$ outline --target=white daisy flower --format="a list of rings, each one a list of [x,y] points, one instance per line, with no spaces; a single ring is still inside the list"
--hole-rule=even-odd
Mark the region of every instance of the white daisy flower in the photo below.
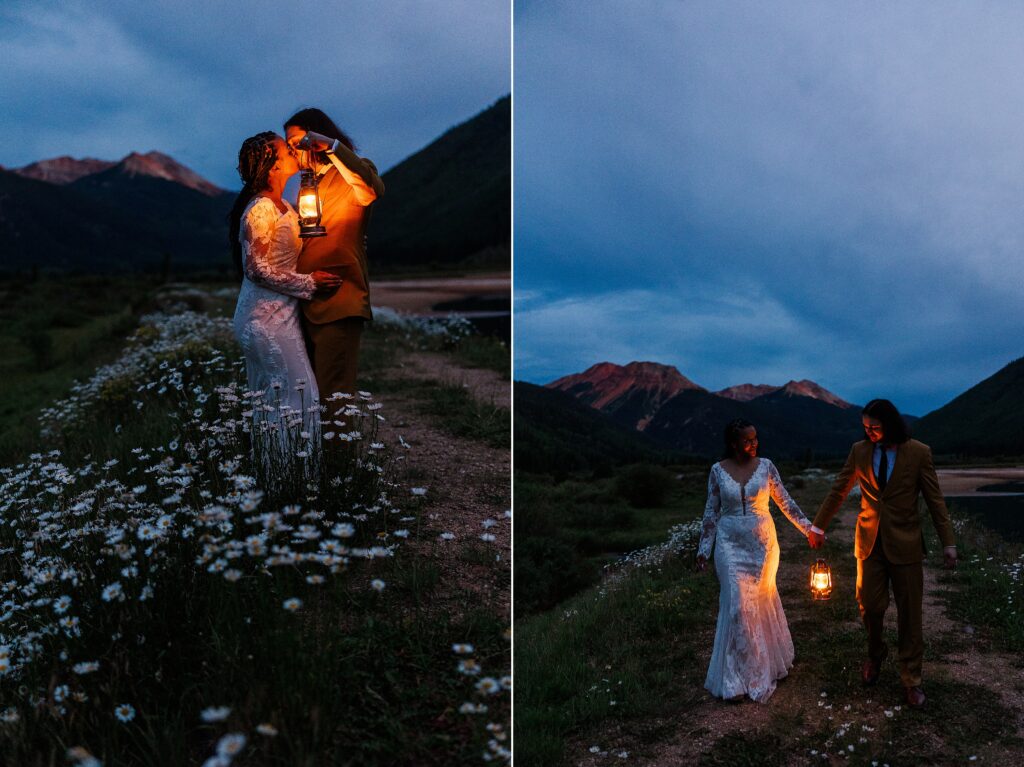
[[[203,710],[200,715],[203,722],[210,723],[220,722],[227,719],[231,712],[231,708],[227,706],[213,706]]]

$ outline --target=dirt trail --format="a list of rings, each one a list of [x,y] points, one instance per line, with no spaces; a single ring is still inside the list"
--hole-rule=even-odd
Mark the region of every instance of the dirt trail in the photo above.
[[[481,404],[509,407],[511,400],[511,380],[502,377],[497,371],[483,368],[469,368],[454,364],[448,355],[425,352],[414,352],[405,356],[399,373],[394,375],[414,380],[435,381],[448,385],[464,386]]]
[[[392,393],[381,398],[385,420],[380,435],[390,445],[400,445],[399,435],[409,447],[398,447],[404,485],[427,488],[426,533],[417,547],[437,547],[434,559],[440,567],[439,593],[433,603],[446,609],[459,610],[466,588],[485,599],[497,600],[507,612],[511,597],[509,561],[511,522],[505,515],[510,508],[510,451],[446,433],[435,421],[419,412],[413,396]],[[508,386],[495,371],[459,367],[448,355],[419,352],[403,356],[402,363],[381,373],[387,379],[430,380],[465,385],[477,401],[508,405]],[[454,534],[453,540],[440,539],[442,533]],[[482,540],[480,535],[494,535],[494,541]],[[492,566],[496,556],[500,566]]]
[[[674,713],[663,721],[649,723],[651,732],[662,728],[675,734],[657,743],[630,743],[635,726],[614,727],[600,739],[610,756],[592,756],[580,740],[570,746],[571,763],[584,767],[622,761],[610,758],[618,751],[629,750],[628,764],[658,767],[697,765],[723,735],[750,735],[759,730],[771,730],[780,721],[799,722],[799,733],[783,732],[784,739],[836,732],[849,722],[848,732],[868,734],[916,713],[904,706],[893,645],[876,688],[860,688],[860,666],[866,651],[866,640],[848,660],[841,679],[825,680],[803,660],[814,650],[813,640],[797,624],[821,619],[810,598],[796,599],[786,593],[805,591],[809,557],[804,538],[780,516],[775,517],[782,553],[777,582],[796,645],[796,663],[766,706],[752,702],[726,703],[707,695],[697,707]],[[1015,715],[1018,736],[1024,736],[1024,688],[1021,671],[1010,655],[993,651],[970,627],[948,617],[940,594],[947,586],[938,582],[942,570],[935,552],[931,552],[925,564],[924,632],[926,643],[923,686],[927,695],[930,682],[946,679],[984,687],[997,693],[1003,705]],[[849,500],[827,533],[851,558],[857,507]],[[849,764],[852,753],[836,757],[837,745],[827,745],[822,737],[814,757],[806,750],[789,754],[786,764]],[[1024,752],[978,743],[979,764],[1024,764]],[[697,640],[701,672],[708,667],[714,636],[714,624],[709,620],[707,630]],[[805,510],[813,510],[825,491],[819,488],[798,498]],[[891,603],[886,615],[886,629],[896,635],[896,609]],[[850,679],[853,691],[822,698],[823,690],[843,686]],[[864,632],[859,619],[841,627]],[[943,655],[943,648],[954,648]]]

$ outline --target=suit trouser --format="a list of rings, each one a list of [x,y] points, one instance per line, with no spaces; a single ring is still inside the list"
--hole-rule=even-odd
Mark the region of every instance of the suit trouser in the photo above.
[[[361,317],[349,317],[327,323],[319,324],[304,322],[307,337],[309,354],[320,395],[321,402],[327,401],[332,393],[339,392],[355,394],[359,352],[362,331],[365,320]],[[333,411],[342,408],[345,402],[339,402],[335,409],[329,402],[327,418],[333,418]]]
[[[901,565],[892,563],[886,558],[880,538],[877,538],[870,554],[866,559],[859,559],[856,593],[861,616],[868,633],[868,653],[871,660],[881,662],[887,654],[883,631],[884,616],[889,603],[889,587],[891,583],[898,618],[898,648],[901,680],[904,686],[920,686],[924,645],[922,632],[923,562]]]

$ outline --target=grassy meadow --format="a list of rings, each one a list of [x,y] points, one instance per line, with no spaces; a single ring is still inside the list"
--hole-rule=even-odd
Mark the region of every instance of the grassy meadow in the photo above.
[[[509,523],[509,518],[488,519],[473,536],[454,535],[435,510],[446,489],[423,484],[427,475],[411,466],[414,447],[395,439],[386,397],[363,394],[347,402],[318,472],[308,451],[298,451],[289,464],[267,467],[252,460],[252,411],[260,405],[244,391],[244,368],[229,327],[235,289],[224,285],[162,287],[142,279],[75,279],[2,285],[5,341],[12,353],[2,362],[5,417],[0,435],[0,747],[5,765],[442,765],[508,761],[510,662],[507,558],[488,528]],[[372,324],[363,338],[367,377],[384,395],[407,386],[388,370],[407,352],[429,350],[457,364],[508,368],[506,347],[471,335],[457,323]],[[494,425],[509,415],[448,394],[441,424],[482,445],[501,444]],[[481,576],[473,589],[444,581],[443,568],[465,561]],[[432,394],[414,416],[431,420]]]
[[[670,527],[680,520],[680,508],[699,504],[702,509],[707,480],[704,471],[693,466],[673,469],[638,464],[588,475],[580,475],[558,482],[545,475],[517,473],[515,486],[517,512],[515,587],[516,611],[519,616],[550,609],[578,592],[599,582],[606,566],[630,552],[661,541]]]
[[[942,765],[966,763],[1014,764],[1024,752],[1018,729],[1023,713],[1011,703],[1024,693],[1021,657],[1024,623],[1021,579],[1024,549],[953,509],[961,560],[956,572],[941,571],[935,563],[939,542],[925,517],[926,540],[931,556],[926,565],[926,616],[940,610],[946,615],[926,632],[925,689],[930,698],[924,711],[910,711],[903,704],[893,650],[877,687],[864,688],[859,677],[866,639],[856,608],[852,532],[858,501],[849,499],[822,553],[832,566],[836,587],[831,601],[815,603],[807,596],[807,568],[817,555],[779,513],[774,514],[782,551],[778,585],[796,648],[796,665],[768,704],[720,702],[702,689],[714,636],[719,588],[713,570],[702,574],[693,570],[705,497],[693,467],[681,473],[663,503],[641,513],[614,495],[614,478],[583,477],[553,487],[534,477],[516,478],[517,512],[515,661],[516,689],[515,749],[518,763],[532,766],[625,764],[774,765]],[[522,562],[533,555],[521,545],[528,515],[534,515],[528,530],[548,531],[552,555],[582,565],[582,575],[565,587],[551,585]],[[830,474],[780,467],[792,495],[810,515],[827,492]],[[632,534],[631,544],[648,537],[647,547],[620,560],[600,578],[594,573]],[[613,536],[604,516],[618,513],[624,524]],[[895,647],[895,607],[889,607],[889,645]],[[650,522],[630,524],[630,514]]]

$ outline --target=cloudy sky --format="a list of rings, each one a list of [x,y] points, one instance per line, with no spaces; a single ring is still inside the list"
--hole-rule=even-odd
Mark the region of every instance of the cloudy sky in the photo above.
[[[452,126],[473,116],[510,91],[510,16],[508,0],[381,0],[359,3],[244,0],[2,0],[0,7],[0,164],[8,168],[59,155],[118,159],[133,150],[165,152],[221,186],[237,189],[237,152],[243,138],[263,130],[281,130],[283,120],[303,106],[319,106],[352,135],[362,153],[386,170]]]
[[[668,363],[711,390],[745,382],[778,384],[809,377],[854,403],[885,395],[906,411],[920,416],[1024,354],[1024,48],[1020,44],[1024,7],[1013,3],[597,2],[517,2],[515,18],[515,202],[516,378],[541,383],[601,361],[653,360]]]

